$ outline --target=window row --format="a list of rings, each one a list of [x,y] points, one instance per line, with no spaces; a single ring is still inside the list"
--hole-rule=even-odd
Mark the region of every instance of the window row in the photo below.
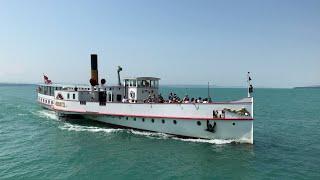
[[[52,105],[54,104],[54,101],[50,100],[49,100],[42,98],[41,99],[39,96],[38,101],[45,104]]]
[[[54,91],[57,90],[61,90],[62,88],[63,87],[59,87],[45,86],[39,86],[38,88],[38,92],[41,94],[52,96],[54,95]]]
[[[132,119],[133,121],[137,121],[135,120],[140,119],[135,117],[128,117],[122,116],[118,116],[118,119],[122,119],[123,118],[127,120]],[[144,122],[148,119],[146,118],[140,118],[142,120],[140,121]],[[167,120],[163,119],[161,120],[162,124],[164,124],[167,122],[165,121]],[[152,118],[150,119],[149,119],[152,123],[156,122],[154,121],[156,120]],[[172,124],[177,124],[177,121],[175,120],[171,121],[174,123]],[[114,116],[113,118],[115,118]]]
[[[72,99],[75,100],[76,98],[76,96],[73,92],[72,97]],[[70,95],[71,94],[67,93],[67,99],[70,99]]]

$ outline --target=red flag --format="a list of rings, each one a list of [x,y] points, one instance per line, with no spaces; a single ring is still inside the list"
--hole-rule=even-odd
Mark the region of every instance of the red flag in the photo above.
[[[47,84],[52,84],[52,82],[53,81],[49,80],[48,76],[44,75],[43,74],[44,78],[44,83]]]

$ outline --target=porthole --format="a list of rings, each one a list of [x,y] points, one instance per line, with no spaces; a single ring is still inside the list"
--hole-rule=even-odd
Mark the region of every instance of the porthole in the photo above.
[[[145,120],[145,118],[142,118],[143,123]]]
[[[233,121],[232,125],[235,126],[235,123]]]
[[[200,126],[201,126],[201,122],[199,121],[197,121],[197,125]]]
[[[127,120],[130,118],[126,117],[126,121]]]
[[[162,121],[163,125],[165,122],[165,120],[163,118]]]
[[[150,120],[153,122],[151,123],[154,123],[154,119]]]
[[[172,121],[174,122],[172,123],[177,124],[177,121],[175,120]]]
[[[136,117],[134,117],[133,120],[136,121]]]

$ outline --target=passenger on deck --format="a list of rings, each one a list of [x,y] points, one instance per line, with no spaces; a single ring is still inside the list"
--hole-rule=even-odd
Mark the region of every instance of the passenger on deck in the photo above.
[[[152,102],[152,97],[150,93],[147,100],[149,104],[150,103]]]
[[[188,95],[184,95],[186,96],[183,98],[183,103],[189,103],[190,99],[189,99]]]
[[[174,94],[173,98],[173,102],[176,103],[180,100],[178,96],[176,95],[178,94]]]
[[[122,100],[123,103],[127,103],[128,101],[128,100],[125,95],[124,98]]]
[[[208,103],[208,98],[204,98],[203,101],[203,103]]]
[[[191,98],[191,103],[195,103],[195,99],[193,98]]]
[[[156,95],[154,93],[152,96],[152,102],[156,102]]]
[[[171,91],[168,97],[169,103],[172,103],[173,99],[173,93]]]
[[[159,103],[164,103],[164,99],[161,94],[159,94],[158,99]]]

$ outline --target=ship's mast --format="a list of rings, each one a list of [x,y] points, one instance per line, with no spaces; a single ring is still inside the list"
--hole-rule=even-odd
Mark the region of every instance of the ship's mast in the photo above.
[[[210,85],[208,81],[207,91],[208,93],[208,101],[211,102],[212,100],[210,94]]]
[[[118,66],[118,71],[117,69],[118,77],[118,85],[121,86],[121,82],[120,73],[122,71],[122,67],[120,66]]]
[[[251,80],[252,80],[250,76],[250,72],[248,72],[247,75],[248,91],[248,97],[252,97],[253,89],[252,83]]]

